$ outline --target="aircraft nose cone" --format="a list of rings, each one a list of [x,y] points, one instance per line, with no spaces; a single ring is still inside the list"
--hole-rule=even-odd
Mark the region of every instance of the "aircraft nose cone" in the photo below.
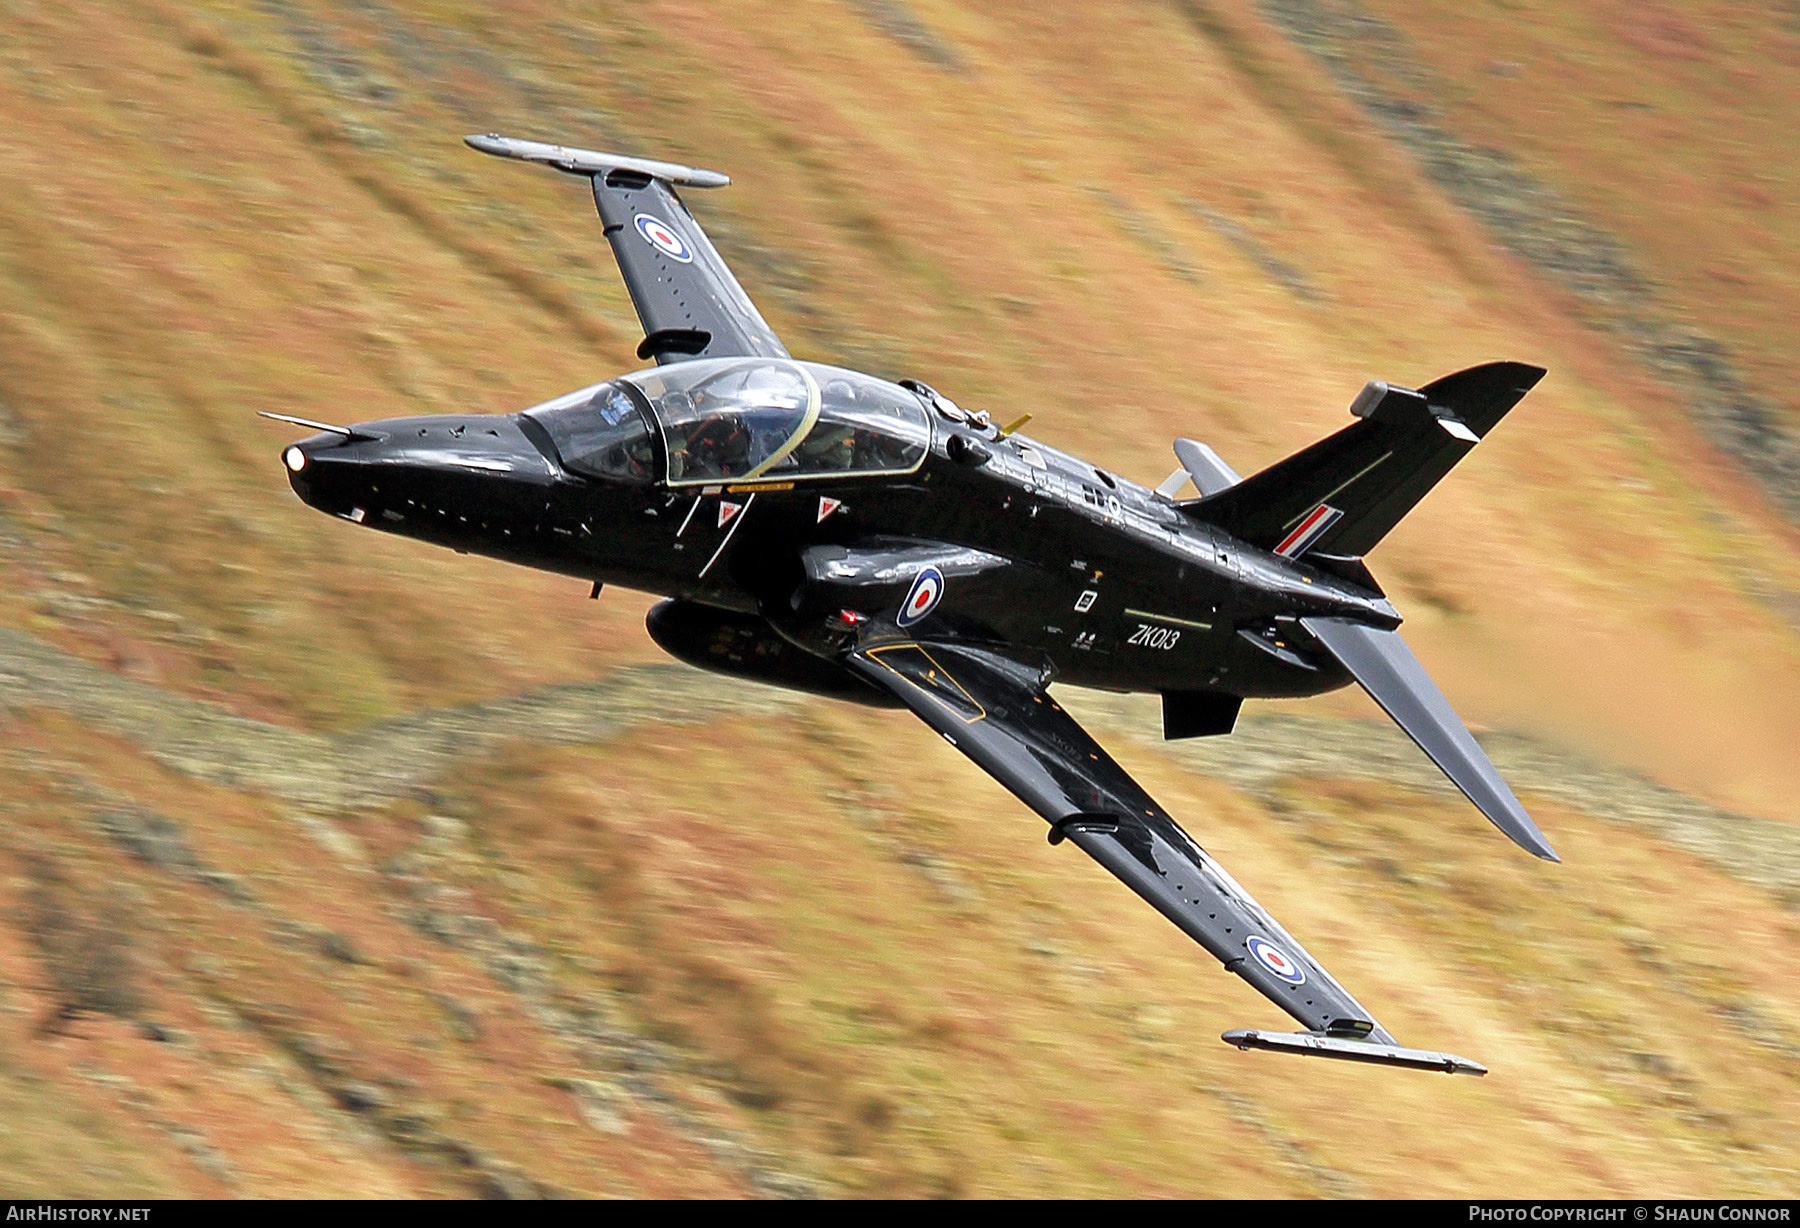
[[[523,514],[519,509],[540,505],[556,474],[549,461],[510,418],[479,416],[430,416],[376,421],[341,429],[341,434],[321,433],[285,446],[279,457],[295,494],[309,506],[327,514],[396,531],[427,536],[423,509],[429,509],[434,526],[511,522]]]
[[[309,506],[337,515],[345,515],[355,500],[356,472],[381,453],[387,444],[378,434],[359,428],[353,438],[323,432],[285,446],[280,453],[280,462],[296,495]]]
[[[303,502],[313,505],[316,480],[320,475],[320,467],[317,457],[323,446],[327,447],[337,441],[331,437],[316,437],[287,445],[281,452],[281,463],[295,493]]]

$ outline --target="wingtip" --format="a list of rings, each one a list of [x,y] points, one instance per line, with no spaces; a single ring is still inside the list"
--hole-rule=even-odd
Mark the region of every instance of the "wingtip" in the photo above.
[[[466,146],[486,154],[537,163],[571,174],[592,175],[623,169],[637,172],[680,186],[700,188],[718,188],[730,185],[729,175],[674,163],[504,136],[496,133],[466,135],[463,139]]]
[[[1509,825],[1495,820],[1495,826],[1522,848],[1537,858],[1554,863],[1561,863],[1562,859],[1539,829],[1528,818],[1518,824],[1517,831]],[[1488,814],[1491,821],[1495,816]]]
[[[1539,859],[1560,864],[1562,859],[1550,844],[1543,833],[1524,811],[1519,806],[1516,813],[1508,816],[1512,823],[1502,823],[1492,814],[1487,815],[1500,830],[1521,847]]]
[[[1270,1032],[1259,1029],[1236,1029],[1223,1033],[1221,1040],[1241,1050],[1256,1049],[1364,1063],[1481,1077],[1489,1073],[1485,1065],[1467,1058],[1445,1052],[1421,1050],[1318,1032]]]

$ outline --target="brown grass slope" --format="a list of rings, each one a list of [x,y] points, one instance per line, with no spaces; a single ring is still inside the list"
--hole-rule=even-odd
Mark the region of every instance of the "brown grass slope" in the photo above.
[[[0,838],[0,1194],[1791,1194],[1800,1132],[1800,886],[1592,799],[1522,787],[1567,863],[1532,864],[1442,790],[1327,765],[1258,785],[1143,741],[1145,707],[1084,706],[1121,757],[1400,1037],[1487,1060],[1488,1080],[1451,1080],[1232,1053],[1214,1035],[1278,1017],[913,721],[685,678],[682,724],[656,720],[642,599],[430,550],[320,519],[286,493],[264,408],[341,421],[468,408],[504,413],[630,365],[639,330],[578,183],[477,158],[459,136],[492,129],[716,165],[735,185],[694,205],[796,353],[924,379],[1102,464],[1155,481],[1174,434],[1203,436],[1247,472],[1334,428],[1365,378],[1415,382],[1491,357],[1541,362],[1552,377],[1374,556],[1421,654],[1469,717],[1755,817],[1782,848],[1800,784],[1800,574],[1777,502],[1695,417],[1691,394],[1582,297],[1498,238],[1279,21],[1279,5],[1223,0],[1097,6],[881,0],[595,6],[331,0],[83,5],[18,0],[0,23]],[[1750,387],[1786,420],[1794,284],[1790,37],[1725,13],[1547,3],[1474,9],[1369,1],[1441,82],[1433,121],[1551,185],[1655,281],[1656,310],[1727,342]],[[399,783],[357,754],[407,754],[410,715],[593,678],[622,715],[602,727],[564,691],[526,710],[575,733],[439,752]],[[1307,707],[1358,745],[1367,705],[1345,695]]]

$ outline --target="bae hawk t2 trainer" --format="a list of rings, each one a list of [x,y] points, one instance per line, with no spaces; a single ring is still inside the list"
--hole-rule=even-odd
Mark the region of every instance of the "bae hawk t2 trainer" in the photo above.
[[[585,177],[645,332],[637,356],[656,365],[582,388],[511,416],[458,415],[391,419],[343,427],[283,417],[318,432],[283,451],[291,487],[308,505],[358,524],[540,569],[663,595],[647,618],[650,637],[675,657],[702,668],[862,704],[908,709],[1048,821],[1051,844],[1073,843],[1303,1026],[1299,1033],[1238,1029],[1223,1035],[1234,1046],[1456,1073],[1486,1073],[1468,1058],[1403,1047],[1055,702],[1051,682],[1160,694],[1166,738],[1229,735],[1245,698],[1306,697],[1358,682],[1501,832],[1541,859],[1557,855],[1398,633],[1401,618],[1361,560],[1537,383],[1543,369],[1504,361],[1460,371],[1415,390],[1373,381],[1352,402],[1352,424],[1246,480],[1201,442],[1176,440],[1179,469],[1152,490],[965,410],[928,386],[791,358],[676,192],[725,186],[725,175],[680,165],[489,135],[467,138],[472,148]]]

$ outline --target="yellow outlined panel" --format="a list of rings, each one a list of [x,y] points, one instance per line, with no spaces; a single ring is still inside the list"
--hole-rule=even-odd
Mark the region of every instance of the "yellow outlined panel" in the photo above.
[[[868,649],[866,655],[961,716],[965,723],[971,724],[986,718],[986,708],[978,701],[919,643],[911,642]],[[928,664],[922,672],[931,685],[923,685],[913,675],[883,659],[887,654],[916,653]],[[936,693],[940,679],[955,691],[976,714],[972,716],[965,716]]]

